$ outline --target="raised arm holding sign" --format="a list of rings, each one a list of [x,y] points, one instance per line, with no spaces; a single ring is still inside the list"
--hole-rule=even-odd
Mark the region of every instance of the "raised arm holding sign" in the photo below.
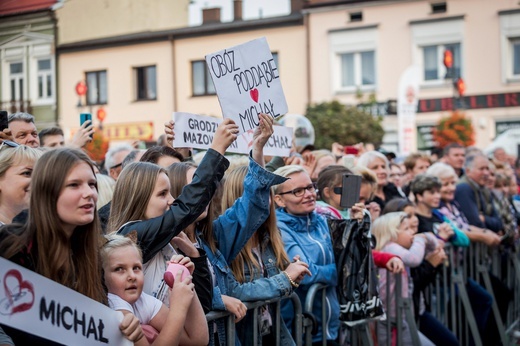
[[[254,129],[259,125],[258,113],[266,113],[275,119],[287,113],[288,109],[276,66],[265,37],[263,37],[246,43],[207,55],[206,60],[222,110],[224,118],[232,118],[239,127],[241,133]]]

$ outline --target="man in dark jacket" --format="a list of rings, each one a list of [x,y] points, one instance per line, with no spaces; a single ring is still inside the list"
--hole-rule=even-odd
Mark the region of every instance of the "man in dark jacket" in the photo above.
[[[460,179],[455,192],[455,199],[461,206],[461,210],[466,217],[471,225],[485,229],[489,229],[496,232],[502,231],[503,227],[501,219],[491,202],[491,191],[485,186],[490,174],[489,165],[489,161],[487,157],[482,154],[475,154],[466,158],[465,167],[465,175]]]

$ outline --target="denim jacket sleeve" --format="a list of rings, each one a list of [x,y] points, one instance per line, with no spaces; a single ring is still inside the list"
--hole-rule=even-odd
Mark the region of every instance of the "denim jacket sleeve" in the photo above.
[[[170,242],[171,239],[196,220],[199,215],[203,212],[213,196],[216,190],[218,182],[220,181],[229,165],[229,161],[223,156],[214,150],[209,149],[195,172],[192,182],[184,187],[181,194],[174,202],[167,212],[161,216],[152,219],[137,221],[122,227],[118,232],[123,235],[135,230],[137,231],[138,241],[143,253],[143,263],[147,262],[159,251]]]
[[[227,310],[223,301],[222,294],[219,287],[218,286],[214,286],[216,287],[213,287],[213,293],[212,306],[212,310],[223,310],[223,311]]]
[[[336,265],[334,262],[326,264],[316,264],[316,261],[307,257],[296,238],[292,236],[293,231],[287,230],[283,231],[283,226],[279,223],[279,227],[282,231],[282,235],[286,251],[289,258],[290,259],[294,258],[294,256],[299,255],[301,260],[309,265],[309,269],[312,275],[306,275],[301,282],[302,285],[311,285],[315,283],[322,283],[334,286],[337,284],[337,274]]]
[[[270,214],[269,207],[270,187],[285,182],[287,179],[267,171],[250,158],[249,167],[248,172],[244,180],[244,191],[242,196],[236,200],[234,204],[213,222],[213,231],[221,253],[222,253],[227,263],[231,263],[254,233],[265,221]]]
[[[290,295],[292,291],[292,287],[286,276],[281,271],[280,273],[266,278],[260,278],[256,279],[251,282],[239,283],[232,274],[228,276],[228,287],[229,295],[241,300],[242,301],[253,301],[270,299]]]

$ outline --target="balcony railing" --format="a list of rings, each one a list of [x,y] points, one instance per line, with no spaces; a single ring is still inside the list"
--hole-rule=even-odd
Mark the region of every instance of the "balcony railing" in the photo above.
[[[31,103],[31,101],[27,100],[11,100],[13,101],[1,102],[0,103],[0,108],[1,110],[5,110],[12,114],[12,113],[21,112],[31,113],[32,115],[33,109]]]

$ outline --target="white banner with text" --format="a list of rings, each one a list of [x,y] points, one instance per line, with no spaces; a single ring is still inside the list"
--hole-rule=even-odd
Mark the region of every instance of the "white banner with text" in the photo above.
[[[0,289],[0,323],[55,342],[72,345],[132,345],[130,341],[124,338],[119,327],[124,315],[79,293],[5,259],[0,257],[0,278],[3,289]]]
[[[174,133],[175,131],[174,148],[181,148],[186,147],[206,150],[210,148],[217,128],[223,119],[181,112],[174,112],[173,117],[175,124]],[[285,157],[289,156],[292,145],[293,129],[288,127],[274,125],[273,130],[275,131],[264,147],[264,155]],[[236,141],[231,144],[227,151],[232,153],[247,154],[252,149],[254,128],[239,135]]]

